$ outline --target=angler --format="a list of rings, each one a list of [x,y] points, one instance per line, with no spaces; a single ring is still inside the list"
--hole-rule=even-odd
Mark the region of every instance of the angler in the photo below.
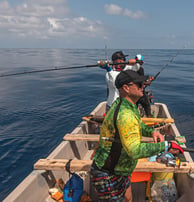
[[[126,60],[127,55],[123,54],[123,52],[122,51],[118,51],[114,53],[113,53],[112,57],[113,65],[114,63],[113,68],[110,67],[108,62],[106,61],[98,61],[99,66],[107,71],[106,76],[107,87],[108,91],[107,106],[107,111],[108,111],[110,107],[119,95],[118,91],[115,86],[115,80],[120,71],[124,70],[124,71],[128,70],[132,70],[136,72],[140,75],[144,75],[144,70],[142,66],[144,62],[144,57],[138,53],[135,57],[135,59],[130,59],[127,64],[124,63]],[[148,93],[144,89],[143,94],[143,95],[137,103],[137,107],[140,104],[143,108],[145,112],[147,117],[151,117],[150,97],[148,97]],[[145,83],[145,85],[149,85],[154,77],[149,77],[149,78]],[[117,64],[120,63],[122,64]]]

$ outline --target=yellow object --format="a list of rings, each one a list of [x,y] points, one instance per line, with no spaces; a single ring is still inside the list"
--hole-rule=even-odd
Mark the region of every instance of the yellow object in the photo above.
[[[154,180],[158,180],[159,181],[163,180],[168,181],[171,179],[173,179],[174,173],[162,172],[156,172],[158,173],[153,173]]]
[[[177,158],[176,160],[176,164],[179,168],[181,163],[181,162],[179,158]]]
[[[146,122],[145,124],[149,126],[157,125],[159,123],[151,122]]]

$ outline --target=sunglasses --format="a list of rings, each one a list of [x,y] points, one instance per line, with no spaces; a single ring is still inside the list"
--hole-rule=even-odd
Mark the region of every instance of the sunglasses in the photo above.
[[[125,61],[126,61],[126,58],[124,57],[119,57],[118,59]]]
[[[133,82],[135,83],[131,84],[130,83],[126,85],[131,86],[134,84],[135,84],[139,87],[137,88],[142,88],[144,86],[144,82]]]

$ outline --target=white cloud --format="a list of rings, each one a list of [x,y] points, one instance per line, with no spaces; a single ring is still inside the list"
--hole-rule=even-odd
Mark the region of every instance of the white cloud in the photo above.
[[[56,29],[56,30],[60,28],[60,24],[56,21],[58,20],[53,18],[48,18],[48,22],[51,26],[51,28]]]
[[[66,37],[73,38],[71,37],[77,38],[81,38],[82,36],[89,37],[98,37],[99,35],[103,36],[105,30],[102,24],[103,23],[101,23],[97,21],[92,21],[86,18],[82,17],[79,17],[75,18],[65,18],[61,19],[53,18],[48,18],[48,22],[50,26],[48,36],[51,37],[55,36]]]
[[[0,2],[0,12],[1,16],[3,14],[8,14],[13,13],[13,8],[12,10],[8,2],[9,1],[4,0]]]
[[[104,7],[105,12],[109,15],[120,15],[135,19],[140,19],[149,17],[144,13],[145,12],[139,10],[134,12],[130,10],[125,8],[125,9],[122,8],[115,4],[106,4]]]
[[[52,16],[61,16],[68,15],[71,13],[70,9],[66,0],[53,0],[55,1],[47,0],[48,1],[43,0],[39,1],[35,0],[28,0],[24,3],[19,5],[15,9],[18,15],[35,16],[41,17]]]
[[[105,26],[100,21],[96,21],[85,18],[81,16],[79,17],[73,15],[66,0],[26,0],[21,3],[14,7],[5,0],[0,2],[0,30],[1,28],[0,36],[14,36],[14,38],[39,39],[55,39],[59,37],[63,38],[71,39],[79,37],[95,37],[104,36],[104,34],[107,34]]]
[[[1,3],[0,1],[0,6],[2,12],[4,9],[6,10],[10,9],[9,3],[6,1],[2,1]]]
[[[117,5],[113,4],[106,4],[104,7],[106,13],[110,15],[121,15],[123,11],[123,9]]]
[[[144,12],[140,11],[133,12],[133,11],[126,9],[124,9],[123,15],[134,19],[143,19],[148,17]]]

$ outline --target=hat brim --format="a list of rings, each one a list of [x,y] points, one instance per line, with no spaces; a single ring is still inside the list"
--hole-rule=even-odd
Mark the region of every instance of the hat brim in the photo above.
[[[148,78],[148,76],[146,75],[140,75],[136,72],[132,70],[127,70],[125,71],[121,71],[116,78],[115,83],[116,88],[118,89],[120,88],[125,84],[132,83],[130,82],[137,83],[141,83],[147,80]]]
[[[136,79],[133,80],[133,82],[142,82],[146,81],[149,77],[150,76],[144,76],[142,75],[140,76]]]

